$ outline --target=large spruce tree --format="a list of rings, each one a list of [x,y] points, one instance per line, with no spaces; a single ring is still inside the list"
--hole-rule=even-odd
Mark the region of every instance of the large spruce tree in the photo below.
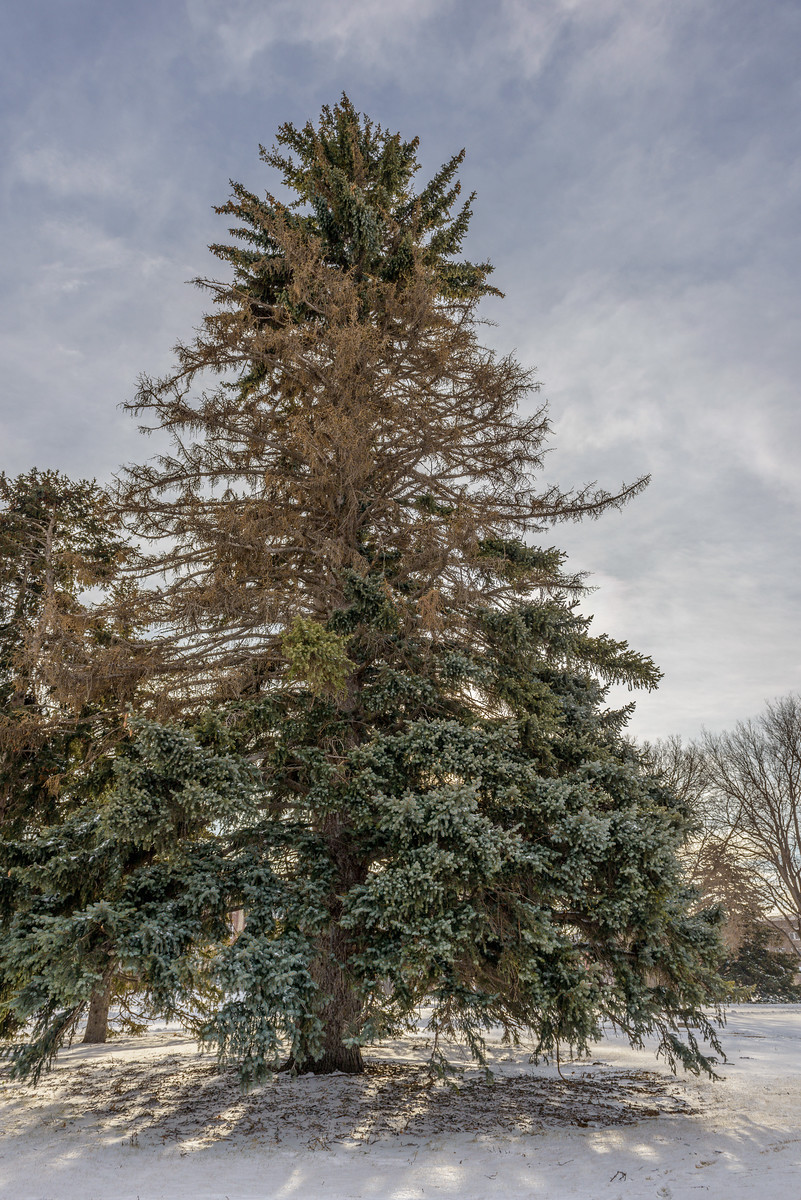
[[[574,605],[582,580],[565,573],[562,553],[535,543],[556,521],[597,516],[638,492],[643,479],[615,494],[538,486],[548,425],[530,371],[481,345],[477,312],[491,269],[460,258],[472,200],[459,206],[458,154],[416,192],[417,146],[368,122],[345,97],[314,124],[281,126],[274,150],[261,152],[288,191],[260,199],[238,184],[220,212],[233,218],[232,243],[211,247],[234,271],[230,282],[201,281],[216,303],[166,379],[143,379],[134,407],[151,428],[171,434],[173,450],[127,472],[120,497],[134,532],[153,547],[138,568],[149,584],[148,619],[160,635],[149,688],[152,713],[168,724],[140,724],[91,833],[107,854],[129,855],[102,912],[117,946],[162,1012],[202,1011],[201,1035],[250,1080],[286,1062],[299,1070],[359,1072],[365,1043],[404,1028],[425,1003],[435,1041],[460,1036],[480,1057],[483,1031],[493,1022],[548,1052],[564,1042],[585,1046],[606,1017],[636,1040],[657,1030],[664,1052],[694,1068],[704,1063],[693,1029],[714,1037],[701,1007],[720,997],[713,922],[689,913],[676,852],[685,827],[680,804],[645,771],[621,733],[627,714],[604,707],[610,682],[653,688],[660,675],[649,659],[590,629]],[[232,939],[225,917],[244,909],[245,931]]]

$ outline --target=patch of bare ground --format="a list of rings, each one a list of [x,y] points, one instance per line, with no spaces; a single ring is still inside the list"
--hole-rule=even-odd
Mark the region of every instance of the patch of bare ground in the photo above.
[[[369,1060],[364,1076],[280,1076],[244,1094],[233,1070],[221,1070],[208,1059],[168,1053],[151,1059],[115,1062],[112,1058],[68,1064],[44,1078],[35,1090],[3,1079],[0,1096],[25,1106],[29,1120],[36,1108],[39,1123],[65,1129],[90,1125],[100,1140],[127,1141],[133,1146],[174,1141],[191,1149],[245,1137],[267,1145],[316,1149],[402,1139],[417,1143],[443,1134],[493,1138],[535,1134],[549,1128],[573,1126],[600,1128],[630,1125],[668,1115],[690,1115],[698,1109],[685,1098],[681,1083],[654,1071],[610,1069],[603,1064],[582,1065],[564,1078],[535,1068],[487,1079],[482,1073],[466,1072],[450,1083],[432,1080],[425,1065]]]

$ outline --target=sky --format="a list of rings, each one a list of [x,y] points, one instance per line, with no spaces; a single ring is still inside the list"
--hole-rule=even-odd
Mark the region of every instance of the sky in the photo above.
[[[492,260],[505,299],[484,301],[487,343],[537,369],[554,427],[547,476],[566,488],[595,480],[608,489],[650,473],[649,488],[623,510],[591,523],[558,526],[542,540],[564,547],[596,589],[581,602],[596,627],[652,655],[665,674],[659,690],[638,699],[630,731],[647,738],[721,730],[758,712],[766,700],[801,688],[800,475],[801,279],[801,4],[794,0],[449,0],[90,0],[32,0],[5,7],[0,34],[0,197],[4,270],[0,279],[0,469],[12,475],[35,466],[106,481],[126,461],[141,461],[155,450],[118,405],[133,397],[138,374],[167,371],[175,342],[192,334],[206,302],[186,281],[222,269],[205,248],[225,231],[212,206],[228,199],[230,178],[262,193],[276,183],[257,155],[286,119],[302,124],[346,91],[357,108],[392,130],[420,138],[421,180],[464,146],[463,186],[478,193],[466,254]]]

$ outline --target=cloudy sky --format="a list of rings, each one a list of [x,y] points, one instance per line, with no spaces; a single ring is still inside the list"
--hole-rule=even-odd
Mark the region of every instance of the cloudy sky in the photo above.
[[[73,0],[32,0],[5,7],[0,78],[3,260],[0,336],[0,467],[11,475],[35,465],[101,479],[152,450],[116,405],[132,396],[138,372],[166,369],[172,345],[198,322],[204,299],[184,281],[215,269],[205,247],[222,233],[211,206],[227,199],[229,177],[261,192],[273,183],[256,152],[284,119],[302,123],[346,90],[358,108],[406,136],[419,135],[425,172],[465,145],[464,185],[478,193],[468,253],[492,259],[507,299],[486,304],[491,344],[538,368],[555,426],[548,471],[565,486],[596,480],[610,488],[649,471],[653,483],[625,510],[588,525],[559,527],[553,537],[598,587],[584,604],[602,629],[652,654],[666,673],[660,690],[640,699],[632,730],[648,737],[726,727],[758,711],[764,700],[801,687],[798,381],[801,377],[799,196],[801,192],[801,4],[794,0],[461,0]]]

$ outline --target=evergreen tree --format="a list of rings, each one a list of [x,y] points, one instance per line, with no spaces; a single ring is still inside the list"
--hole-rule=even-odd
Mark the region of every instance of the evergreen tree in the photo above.
[[[127,551],[109,499],[93,481],[73,481],[58,472],[33,470],[12,480],[0,473],[0,827],[7,830],[20,822],[45,821],[51,816],[67,761],[98,710],[125,699],[123,681],[130,677],[130,655],[119,628],[89,595],[112,591]]]
[[[765,921],[752,924],[736,953],[729,956],[720,967],[720,976],[747,991],[748,998],[756,1001],[779,1002],[801,1002],[801,984],[798,980],[799,968],[799,955],[783,950],[777,944],[777,935]]]
[[[121,737],[125,688],[120,682],[131,678],[129,648],[116,618],[111,619],[96,598],[114,588],[126,550],[109,498],[92,481],[72,481],[58,472],[33,470],[12,479],[0,474],[0,873],[5,881],[0,911],[0,947],[11,916],[24,902],[15,877],[16,845],[29,845],[48,828],[52,854],[70,851],[64,840],[73,810],[107,787],[110,755]],[[96,994],[89,1025],[100,1041],[105,1037],[105,986]],[[0,992],[14,992],[21,980],[18,973],[12,983],[4,974]],[[116,670],[124,656],[125,671]]]
[[[471,203],[457,210],[459,154],[415,194],[416,145],[368,123],[345,98],[314,125],[282,127],[266,161],[279,171],[293,201],[261,200],[237,184],[224,212],[237,217],[233,245],[212,248],[235,269],[231,284],[203,282],[218,302],[194,341],[178,347],[178,369],[164,380],[143,379],[134,408],[174,436],[174,451],[129,471],[122,499],[134,530],[156,547],[139,574],[164,579],[149,595],[148,619],[161,633],[149,689],[173,723],[145,726],[100,803],[95,834],[111,855],[129,856],[101,920],[114,928],[115,952],[163,1013],[180,1013],[202,993],[202,1037],[250,1081],[285,1063],[299,1070],[359,1072],[363,1044],[405,1029],[422,1002],[431,1006],[434,1039],[458,1035],[481,1058],[483,1033],[493,1021],[550,1053],[563,1041],[584,1047],[608,1018],[637,1040],[656,1030],[670,1060],[708,1067],[695,1035],[715,1036],[702,1008],[725,994],[714,970],[718,939],[711,914],[691,915],[676,852],[685,828],[681,803],[646,770],[621,734],[628,712],[604,707],[609,683],[653,688],[660,675],[650,660],[605,636],[594,636],[574,605],[582,580],[565,573],[562,553],[529,544],[558,520],[597,516],[644,487],[643,479],[615,494],[537,487],[548,426],[544,409],[521,413],[536,386],[529,371],[479,344],[477,310],[491,268],[460,259]],[[43,950],[40,995],[29,994],[24,1011],[41,1016],[37,1039],[17,1051],[20,1069],[33,1069],[56,1047],[74,996],[83,994],[82,940],[72,939],[70,987],[58,982]],[[225,914],[244,908],[246,929],[234,940]],[[19,866],[35,901],[37,868],[33,861]]]
[[[101,794],[86,788],[57,822],[5,843],[0,940],[0,1027],[8,1038],[28,1027],[29,1041],[9,1043],[16,1072],[36,1077],[76,1027],[92,997],[102,995],[107,1014],[110,993],[124,993],[127,982],[149,992],[147,1009],[189,1018],[203,1011],[205,980],[202,964],[207,944],[222,945],[231,932],[224,903],[224,866],[217,846],[235,814],[241,814],[253,788],[253,770],[240,758],[215,751],[213,723],[200,728],[197,736],[134,719],[109,763],[112,782]],[[193,1014],[180,1005],[185,997]]]

